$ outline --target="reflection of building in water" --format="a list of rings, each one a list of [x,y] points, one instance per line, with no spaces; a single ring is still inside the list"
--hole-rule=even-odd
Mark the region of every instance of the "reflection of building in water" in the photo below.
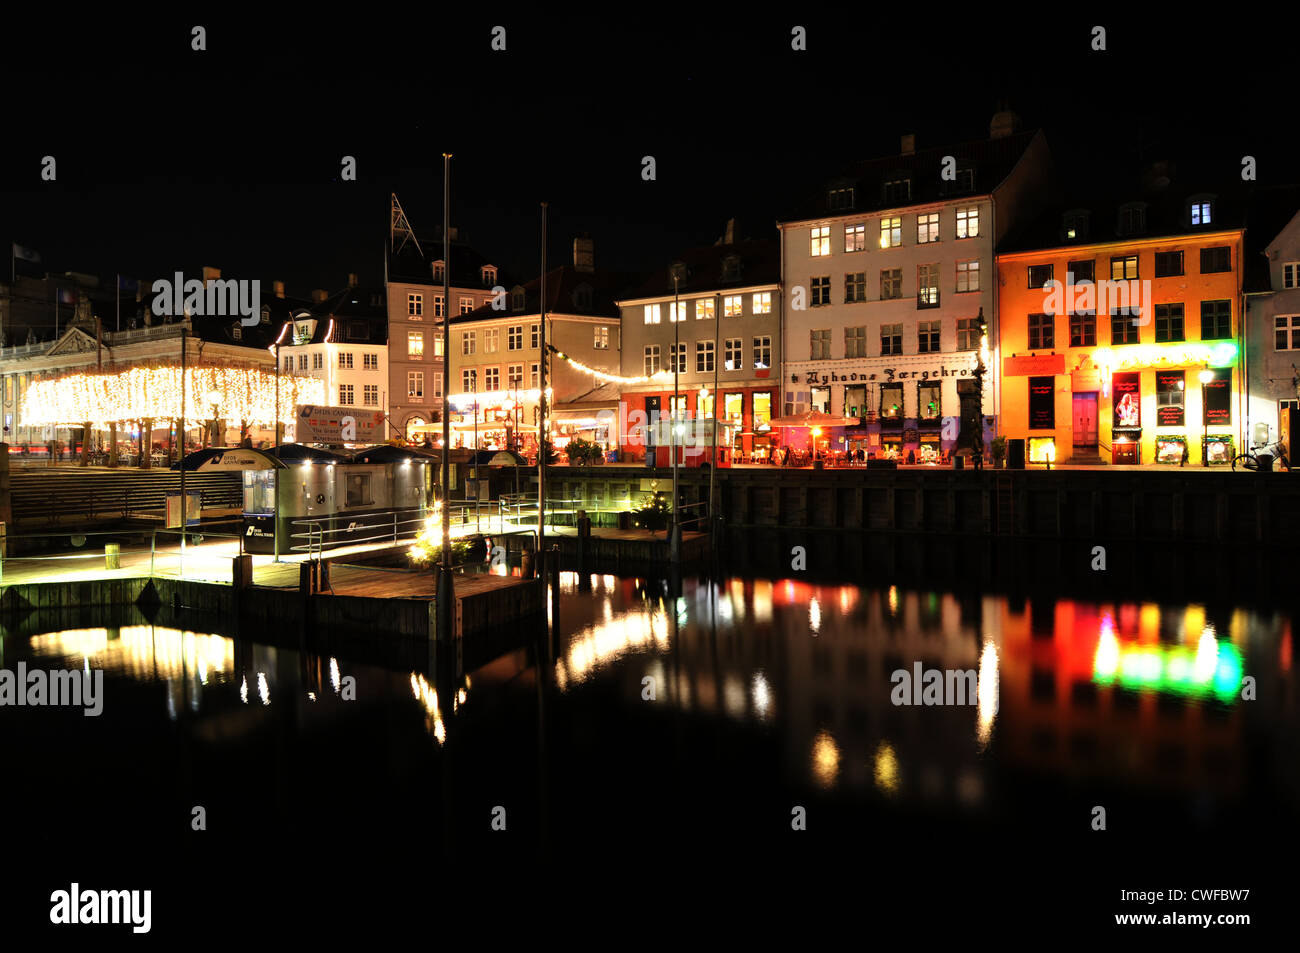
[[[29,642],[36,655],[64,657],[79,664],[88,662],[90,667],[144,681],[193,676],[206,685],[209,680],[226,681],[234,670],[234,640],[220,636],[153,626],[127,626],[116,629],[79,629],[34,636]]]
[[[1068,776],[1136,779],[1160,786],[1203,786],[1221,790],[1236,790],[1243,783],[1243,713],[1239,695],[1250,616],[1238,610],[1210,620],[1202,607],[1162,608],[1153,604],[1101,605],[1045,600],[1018,607],[1003,606],[1002,724],[998,746],[1007,758],[1044,772]]]

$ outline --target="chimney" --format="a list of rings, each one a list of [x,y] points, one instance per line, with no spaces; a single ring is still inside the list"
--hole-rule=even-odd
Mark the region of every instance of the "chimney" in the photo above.
[[[328,293],[322,289],[313,289],[312,294],[312,299],[313,303],[319,303],[324,301],[328,297]]]
[[[349,289],[356,288],[358,284],[358,277],[356,273],[348,273],[348,282],[347,286]]]
[[[1144,191],[1150,192],[1163,190],[1168,187],[1174,177],[1175,169],[1174,164],[1167,160],[1152,161],[1143,171],[1142,184]]]
[[[221,277],[221,270],[210,266],[204,266],[202,270],[203,276],[203,282],[205,289],[212,280],[219,280]]]
[[[278,298],[285,298],[285,287],[283,281],[275,280],[277,281],[273,281],[273,286],[274,296]]]
[[[735,243],[735,230],[736,222],[735,218],[731,218],[727,221],[724,233],[723,244],[730,245]]]
[[[573,262],[576,272],[594,273],[594,242],[585,234],[574,239],[573,246]]]
[[[901,136],[901,155],[913,155],[915,152],[915,134],[905,134]]]
[[[999,104],[1000,108],[991,119],[989,129],[990,139],[999,139],[1008,137],[1019,131],[1021,124],[1019,116],[1008,108],[1005,102]]]

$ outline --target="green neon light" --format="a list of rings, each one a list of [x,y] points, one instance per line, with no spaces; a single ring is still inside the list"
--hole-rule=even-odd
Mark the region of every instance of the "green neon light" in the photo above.
[[[1136,690],[1145,689],[1186,696],[1201,697],[1212,694],[1225,703],[1236,698],[1242,681],[1243,663],[1239,650],[1229,642],[1216,642],[1214,652],[1180,647],[1141,646],[1107,651],[1106,645],[1099,646],[1094,666],[1094,682],[1099,685],[1111,686],[1117,683],[1120,687]]]

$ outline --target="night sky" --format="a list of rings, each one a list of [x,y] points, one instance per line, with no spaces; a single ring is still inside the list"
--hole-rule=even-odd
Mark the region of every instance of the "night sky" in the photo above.
[[[976,10],[891,20],[868,8],[848,13],[702,19],[695,8],[605,6],[589,18],[482,13],[446,18],[394,10],[296,23],[182,13],[169,19],[43,14],[24,20],[6,12],[7,117],[0,159],[0,240],[11,239],[42,253],[47,270],[152,276],[216,265],[227,276],[286,280],[291,294],[342,287],[349,271],[381,281],[390,191],[396,191],[418,231],[431,233],[441,222],[441,152],[454,152],[452,221],[470,242],[518,278],[538,273],[539,201],[551,202],[551,260],[567,259],[574,234],[591,234],[599,266],[639,271],[661,267],[685,246],[713,242],[733,215],[749,237],[774,237],[774,220],[856,159],[897,152],[900,133],[915,132],[919,148],[983,137],[1001,99],[1030,127],[1045,127],[1058,169],[1087,175],[1167,156],[1194,158],[1236,174],[1242,154],[1257,156],[1262,184],[1300,179],[1293,149],[1295,109],[1286,31],[1257,24],[1140,21],[1128,12],[1061,17],[986,7],[987,27]],[[808,27],[809,52],[790,50],[790,27]],[[41,156],[58,158],[58,181],[40,182]],[[338,180],[343,155],[357,157],[358,181]],[[1089,50],[1091,27],[1107,27],[1107,52]],[[207,27],[207,52],[190,50],[190,27]],[[657,157],[657,182],[641,181],[641,156]],[[490,50],[491,28],[507,27],[507,52]]]

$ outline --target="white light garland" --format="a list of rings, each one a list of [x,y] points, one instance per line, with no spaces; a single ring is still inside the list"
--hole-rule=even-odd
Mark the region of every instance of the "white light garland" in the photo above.
[[[636,384],[644,384],[672,378],[672,371],[662,370],[653,375],[634,377],[628,377],[612,374],[594,369],[559,351],[552,348],[553,353],[580,371],[590,374],[605,383]]]
[[[169,364],[154,366],[135,366],[118,371],[76,373],[31,382],[18,413],[21,426],[78,426],[87,421],[102,427],[111,421],[160,420],[181,417],[181,367]],[[189,420],[221,419],[247,422],[255,426],[272,426],[276,413],[276,374],[272,371],[251,367],[202,365],[186,369],[186,415]],[[295,405],[326,403],[325,381],[313,378],[282,375],[279,381],[279,422],[292,425]],[[221,395],[215,407],[207,398],[212,392]]]

